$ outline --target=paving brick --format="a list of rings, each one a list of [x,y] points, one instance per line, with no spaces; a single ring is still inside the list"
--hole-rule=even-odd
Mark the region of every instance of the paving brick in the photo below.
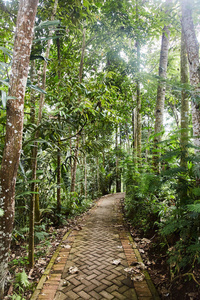
[[[79,295],[78,295],[72,291],[70,291],[66,293],[67,298],[66,296],[66,299],[68,299],[71,298],[69,299],[73,299],[74,300],[79,298]],[[67,297],[70,297],[68,298]],[[58,298],[58,300],[59,300],[59,299]]]
[[[102,299],[102,297],[98,292],[97,294],[94,290],[90,292],[89,293],[92,298],[93,299],[97,299],[95,300]]]
[[[109,293],[112,293],[114,291],[118,291],[119,287],[116,285],[113,284],[110,286],[105,290]]]
[[[77,293],[80,291],[81,291],[86,287],[84,286],[86,285],[82,284],[73,289],[74,292]]]
[[[140,282],[134,282],[134,286],[137,294],[139,297],[150,297],[152,296],[148,286],[146,282],[147,281],[144,281]]]
[[[91,298],[90,295],[82,290],[83,291],[78,292],[78,294],[81,298],[86,299],[90,299]]]
[[[116,291],[115,291],[111,293],[113,294],[112,295],[117,299],[123,300],[127,299],[126,296],[123,295]]]
[[[105,291],[103,291],[99,293],[106,299],[109,299],[110,300],[114,298],[114,296],[109,293]]]
[[[108,287],[104,284],[99,285],[96,289],[95,287],[95,290],[98,294],[99,293],[107,288]]]
[[[97,287],[95,284],[91,284],[89,285],[85,288],[84,289],[85,292],[87,293],[93,290]]]
[[[103,197],[85,218],[84,225],[80,231],[74,230],[71,233],[63,243],[63,245],[71,245],[70,250],[62,247],[48,280],[44,285],[43,291],[47,290],[46,295],[40,294],[41,299],[50,300],[52,296],[52,292],[56,294],[54,300],[98,299],[110,299],[153,300],[152,296],[146,281],[136,283],[132,288],[125,283],[126,277],[124,270],[132,262],[137,260],[133,247],[129,240],[129,236],[123,226],[123,220],[119,206],[120,193],[113,196]],[[72,266],[77,266],[79,271],[77,274],[69,274],[69,268]],[[112,261],[121,258],[121,265],[113,265]]]

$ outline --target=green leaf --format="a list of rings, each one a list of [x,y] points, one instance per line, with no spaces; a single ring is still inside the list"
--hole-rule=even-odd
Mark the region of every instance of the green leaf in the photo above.
[[[39,192],[27,191],[22,193],[21,193],[16,196],[16,199],[20,198],[21,196],[35,194],[39,194]]]
[[[17,283],[21,285],[23,287],[28,287],[30,283],[29,283],[27,274],[26,273],[24,269],[21,273],[17,273],[15,277]]]
[[[32,85],[28,85],[29,88],[30,86],[30,88],[35,90],[41,93],[46,94],[47,94],[45,91],[37,86],[30,84]]]
[[[63,37],[63,35],[56,35],[58,36],[53,36],[43,37],[38,39],[34,39],[33,42],[44,41],[46,41],[52,39],[57,39]]]
[[[4,211],[0,208],[0,216],[1,218],[4,214]]]
[[[13,53],[12,52],[12,51],[4,47],[0,47],[0,50],[2,50],[4,54],[8,55],[11,59]]]
[[[46,21],[42,22],[37,26],[33,29],[37,30],[41,30],[40,29],[52,26],[56,26],[60,24],[60,20],[56,20],[52,21]]]
[[[30,88],[35,90],[44,94],[47,94],[44,90],[38,87],[39,86],[32,85],[30,80],[27,80],[27,87],[31,87]]]
[[[7,86],[9,86],[9,81],[7,80],[1,80],[0,78],[0,82],[1,82]]]
[[[47,62],[51,60],[49,59],[48,59],[41,55],[31,55],[30,58],[30,60],[34,60],[38,59],[43,60]]]
[[[3,108],[6,108],[7,96],[6,92],[2,90],[1,92],[2,98],[2,104]]]
[[[200,203],[196,203],[196,204],[187,205],[188,210],[192,212],[200,213]]]

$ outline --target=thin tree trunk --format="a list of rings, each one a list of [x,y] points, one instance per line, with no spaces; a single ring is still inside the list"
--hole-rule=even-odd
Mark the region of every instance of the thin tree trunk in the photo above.
[[[61,210],[61,151],[60,146],[61,148],[61,143],[60,138],[58,138],[58,142],[57,159],[57,210],[59,214]],[[58,67],[58,76],[59,82],[61,78],[60,69],[59,71],[60,65],[60,40],[58,37],[57,42],[57,49]],[[60,124],[60,114],[58,114],[58,124]]]
[[[187,151],[188,135],[189,115],[189,107],[188,92],[183,89],[181,93],[181,143],[181,167],[186,168],[187,166]],[[188,75],[188,65],[187,52],[183,30],[182,28],[181,39],[181,83],[186,84],[189,82]]]
[[[199,44],[196,37],[192,16],[192,12],[191,1],[187,0],[181,0],[182,8],[182,26],[186,43],[189,64],[190,78],[190,82],[193,87],[193,99],[191,104],[192,108],[193,135],[197,138],[194,139],[195,146],[200,147],[200,118],[199,99],[198,101],[200,90],[199,84],[200,80],[200,76],[199,55]]]
[[[181,159],[180,164],[182,168],[186,169],[187,167],[187,153],[188,136],[189,114],[189,105],[188,92],[183,89],[181,95],[181,135],[180,139],[181,155]],[[184,84],[188,84],[189,80],[188,77],[188,63],[186,46],[184,34],[183,30],[182,28],[181,39],[181,83]],[[185,188],[185,181],[182,182],[182,178],[180,178],[180,184],[181,182],[183,188],[181,188],[180,195],[180,202],[181,206],[186,204],[187,195],[187,191]]]
[[[5,281],[7,272],[8,258],[12,234],[15,209],[15,187],[18,167],[22,146],[23,123],[24,119],[24,98],[26,86],[29,67],[30,54],[31,50],[35,18],[38,4],[38,0],[20,0],[16,28],[13,56],[13,61],[11,70],[9,96],[15,98],[7,100],[7,114],[6,131],[5,144],[2,161],[0,178],[1,180],[1,189],[0,208],[4,210],[4,215],[0,219],[0,299],[3,299]]]
[[[161,140],[163,128],[164,105],[165,99],[165,83],[161,81],[158,83],[157,94],[157,98],[155,114],[155,125],[154,130],[155,134],[154,143],[154,150],[155,152],[153,160],[154,166],[156,172],[159,172],[159,162],[160,150],[159,143]],[[167,75],[167,67],[168,57],[169,41],[170,33],[169,28],[168,26],[164,26],[163,31],[160,56],[159,72],[159,76],[161,80],[165,80]]]
[[[38,145],[37,140],[34,144],[32,151],[32,179],[33,181],[31,189],[33,193],[31,198],[30,209],[29,231],[29,266],[33,268],[34,262],[34,233],[35,211],[35,201],[36,181],[37,161]],[[43,106],[44,106],[45,94],[41,93],[40,95],[39,110],[38,115],[37,126],[41,123]],[[45,90],[46,88],[46,79],[47,63],[48,62],[44,61],[42,79],[42,89]],[[51,20],[54,20],[55,15],[57,10],[58,0],[55,0]],[[48,60],[50,50],[51,42],[51,40],[48,40],[46,51],[46,57]],[[39,137],[39,130],[37,130],[35,134],[36,141]],[[38,211],[37,214],[38,216]]]
[[[116,128],[116,140],[115,144],[116,152],[116,190],[117,194],[119,192],[121,192],[121,182],[120,178],[121,176],[119,166],[118,148],[118,125]]]
[[[86,153],[85,151],[83,159],[84,171],[84,191],[85,199],[87,199],[87,158]],[[83,142],[85,146],[85,131],[83,134]]]
[[[137,51],[137,68],[138,78],[136,82],[136,95],[137,121],[136,132],[137,130],[137,147],[136,149],[137,163],[139,162],[140,165],[141,153],[141,144],[142,128],[141,109],[141,102],[140,83],[139,79],[140,67],[140,62],[141,58],[140,49],[140,38],[138,34],[136,43]],[[139,0],[136,0],[136,19],[139,25],[138,1]]]
[[[99,166],[99,159],[97,156],[96,160],[97,170],[97,186],[98,196],[100,192],[100,181]]]
[[[80,139],[79,134],[76,139],[76,143],[74,155],[74,159],[72,171],[71,186],[71,192],[73,192],[75,191],[76,175],[77,163],[78,157],[79,139]],[[85,47],[86,47],[85,42],[85,36],[86,30],[84,27],[83,31],[83,35],[82,46],[81,58],[79,70],[79,81],[81,84],[82,80],[83,68],[84,63]]]
[[[134,108],[134,113],[133,111],[134,118],[134,122],[133,127],[134,125],[133,129],[134,141],[134,152],[136,152],[137,146],[137,110],[138,109]]]
[[[75,192],[76,176],[77,163],[78,157],[78,153],[79,141],[79,137],[80,139],[79,134],[76,138],[76,141],[74,155],[74,159],[72,171],[71,186],[71,190],[69,191],[74,192]]]

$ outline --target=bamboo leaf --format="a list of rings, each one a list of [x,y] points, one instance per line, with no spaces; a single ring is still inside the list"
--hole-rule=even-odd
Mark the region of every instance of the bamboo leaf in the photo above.
[[[26,192],[21,193],[16,196],[16,200],[17,199],[25,195],[38,194],[40,193],[38,192],[28,191],[24,191]]]
[[[7,86],[9,86],[9,81],[7,79],[5,80],[0,79],[0,82],[6,85]]]
[[[6,108],[7,97],[6,92],[2,90],[1,92],[2,98],[2,104],[3,108]]]
[[[35,30],[39,30],[43,28],[47,28],[51,26],[58,26],[60,24],[60,20],[54,20],[52,21],[47,21],[41,22],[37,27],[36,25]]]
[[[6,48],[1,46],[0,49],[1,51],[2,49],[3,53],[7,55],[11,58],[13,53],[12,51]]]

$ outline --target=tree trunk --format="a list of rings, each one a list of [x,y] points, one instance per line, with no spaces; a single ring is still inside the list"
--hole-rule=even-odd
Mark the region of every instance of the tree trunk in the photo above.
[[[181,167],[186,168],[187,166],[187,159],[186,161],[187,155],[187,151],[188,135],[189,115],[189,107],[188,92],[183,89],[181,95],[181,137],[180,141],[181,151]],[[188,63],[186,47],[183,30],[182,28],[181,43],[181,82],[182,84],[186,84],[189,82],[188,77]]]
[[[79,137],[80,139],[79,134],[76,139],[76,142],[74,154],[74,160],[72,168],[72,174],[71,183],[71,187],[70,191],[73,192],[75,192],[76,176],[77,163],[78,157],[78,153],[79,141]]]
[[[75,191],[76,175],[77,163],[78,157],[79,139],[80,139],[79,134],[76,139],[76,143],[74,155],[74,160],[72,170],[71,187],[71,192],[73,192]],[[86,30],[84,27],[83,31],[83,35],[82,46],[81,58],[79,70],[79,81],[81,84],[82,80],[83,68],[84,63],[85,47],[86,49],[85,40],[85,36]]]
[[[193,134],[196,138],[194,140],[195,146],[200,147],[200,120],[199,97],[200,90],[199,86],[200,78],[199,53],[199,45],[196,36],[192,16],[192,12],[191,1],[187,0],[181,0],[182,8],[182,26],[186,43],[189,64],[190,78],[190,82],[193,87],[193,97],[191,107],[192,105],[192,114],[193,130]]]
[[[136,120],[137,120],[136,130],[137,134],[137,143],[136,154],[137,164],[141,162],[141,143],[142,129],[141,110],[141,102],[140,83],[139,77],[140,71],[140,62],[141,58],[140,49],[140,38],[139,34],[138,34],[136,42],[137,54],[137,68],[138,78],[136,82],[136,102],[137,116]],[[138,1],[139,0],[136,0],[136,20],[139,25]]]
[[[99,159],[100,158],[96,157],[96,162],[97,170],[96,168],[97,172],[97,175],[96,173],[97,179],[97,187],[98,195],[99,197],[100,191],[100,178],[99,163]]]
[[[118,148],[118,127],[116,127],[116,146],[115,144],[116,152],[116,190],[117,194],[119,192],[121,192],[121,182],[120,178],[121,176],[119,166]]]
[[[155,115],[155,124],[154,131],[155,129],[154,148],[155,153],[153,158],[155,171],[159,173],[159,158],[160,156],[159,143],[161,140],[163,128],[164,105],[165,99],[165,85],[166,84],[161,81],[158,84],[157,93],[157,97]],[[167,73],[168,52],[169,46],[169,41],[170,33],[169,28],[168,26],[164,26],[163,31],[161,47],[160,58],[159,71],[159,75],[160,79],[162,80],[166,79]]]
[[[20,0],[16,28],[13,56],[13,61],[11,71],[10,81],[9,96],[15,98],[7,100],[7,116],[6,129],[5,146],[3,154],[1,169],[1,193],[0,208],[4,210],[4,215],[0,219],[0,299],[3,299],[5,281],[7,272],[8,260],[8,256],[11,240],[13,227],[15,208],[15,188],[17,173],[22,145],[23,124],[24,118],[24,98],[28,73],[30,56],[36,12],[37,10],[38,0]]]
[[[34,230],[35,210],[35,188],[36,172],[37,166],[36,162],[37,152],[37,146],[35,142],[34,141],[34,145],[31,150],[31,158],[32,178],[31,191],[33,192],[31,195],[30,203],[29,224],[29,266],[32,267],[34,262]],[[35,91],[33,91],[35,90],[31,91],[31,95],[30,99],[31,103],[30,120],[32,124],[35,124]],[[30,74],[31,82],[34,83],[35,67],[35,61],[31,61],[31,67]]]
[[[180,164],[182,168],[186,170],[187,168],[187,157],[188,153],[187,148],[188,140],[188,136],[189,114],[189,107],[188,92],[183,89],[181,95],[181,134],[180,141],[181,153],[181,157]],[[181,39],[181,83],[183,84],[187,84],[189,80],[188,79],[188,63],[186,46],[184,34],[183,30],[182,28]],[[185,179],[181,176],[179,177],[180,195],[180,207],[181,207],[187,204],[187,198],[188,200],[187,191],[187,186],[185,183]]]
[[[58,139],[57,162],[57,210],[59,214],[61,210],[61,148],[60,150],[61,145],[60,136]],[[58,37],[57,42],[57,49],[58,67],[58,76],[59,82],[61,78],[61,74],[59,69],[60,67],[60,40]],[[60,113],[58,116],[58,123],[60,126]],[[59,86],[58,87],[59,89]]]
[[[31,199],[30,208],[29,232],[29,267],[33,267],[34,263],[34,232],[35,212],[35,208],[40,206],[39,205],[35,206],[36,196],[35,197],[36,187],[36,179],[37,163],[38,143],[34,141],[34,145],[32,151],[32,178],[33,182],[31,187],[31,191],[33,192]],[[37,126],[41,123],[42,117],[43,105],[44,107],[45,94],[41,93],[40,95],[39,110],[38,115]],[[44,91],[46,88],[46,79],[47,63],[45,60],[43,66],[42,83],[42,87],[41,87]],[[51,19],[53,21],[57,10],[58,0],[55,0],[54,6]],[[48,40],[46,51],[46,57],[48,60],[50,50],[51,42],[51,40]],[[39,130],[37,130],[35,134],[35,139],[39,139]],[[39,212],[37,212],[37,217],[39,214]]]

